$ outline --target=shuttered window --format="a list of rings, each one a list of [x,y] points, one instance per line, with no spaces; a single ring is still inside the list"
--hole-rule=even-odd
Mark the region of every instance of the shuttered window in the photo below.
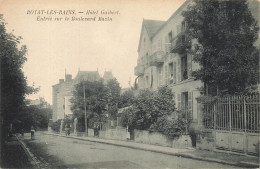
[[[180,110],[181,110],[181,94],[177,94],[177,109]]]
[[[165,46],[165,52],[168,52],[168,42],[169,44],[168,40],[168,36],[165,36],[165,43],[164,48]]]
[[[188,74],[188,78],[191,78],[192,76],[192,55],[188,55],[187,58],[187,66]]]
[[[188,110],[190,118],[193,119],[193,109],[192,111],[193,103],[193,93],[192,92],[188,92]]]
[[[168,82],[168,65],[165,65],[165,83],[167,86]]]
[[[181,73],[182,75],[181,70],[181,62],[180,57],[178,57],[177,62],[177,82],[180,82],[181,80]]]
[[[176,75],[176,71],[177,67],[176,66],[176,62],[173,62],[173,80],[175,84],[176,82],[176,78],[177,80]]]

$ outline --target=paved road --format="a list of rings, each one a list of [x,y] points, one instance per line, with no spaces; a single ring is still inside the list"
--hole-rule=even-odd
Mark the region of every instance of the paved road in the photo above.
[[[120,168],[238,168],[231,166],[221,164],[195,160],[157,153],[146,151],[104,144],[61,137],[41,134],[43,135],[36,135],[36,140],[30,140],[28,134],[25,138],[24,142],[26,143],[30,150],[37,158],[41,162],[39,167],[52,168],[111,168],[115,169]]]

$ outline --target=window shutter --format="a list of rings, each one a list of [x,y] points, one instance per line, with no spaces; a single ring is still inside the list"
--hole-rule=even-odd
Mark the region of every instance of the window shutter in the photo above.
[[[173,62],[173,78],[174,82],[172,83],[176,83],[176,62]]]
[[[177,75],[177,81],[180,82],[181,80],[181,62],[180,57],[176,60],[178,61],[177,64],[177,72],[178,70]]]
[[[177,94],[177,102],[178,108],[177,106],[178,110],[181,110],[181,94]]]
[[[193,98],[192,94],[194,94],[192,92],[188,92],[188,111],[189,115],[191,118],[192,120],[193,118],[193,113],[192,109],[193,105]]]
[[[188,55],[187,58],[187,68],[188,78],[191,78],[192,74],[192,55]]]
[[[168,37],[166,35],[165,40],[165,46],[164,44],[165,48],[165,52],[168,52]]]
[[[168,82],[168,65],[165,65],[165,83],[167,86]]]

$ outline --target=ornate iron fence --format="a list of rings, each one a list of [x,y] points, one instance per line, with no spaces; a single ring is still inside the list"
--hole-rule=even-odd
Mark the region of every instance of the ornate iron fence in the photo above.
[[[220,130],[233,131],[238,131],[252,133],[259,133],[260,129],[259,114],[260,116],[260,97],[258,93],[253,95],[243,96],[233,96],[217,98],[215,101],[208,103],[204,103],[203,106],[204,110],[203,111],[203,123],[205,128],[210,129]]]

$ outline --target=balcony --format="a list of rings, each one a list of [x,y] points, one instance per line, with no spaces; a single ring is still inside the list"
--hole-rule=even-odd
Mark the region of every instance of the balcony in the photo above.
[[[150,62],[149,60],[150,66],[161,66],[164,62],[165,52],[161,51],[157,51],[153,53],[150,57]]]
[[[171,49],[171,50],[173,53],[177,53],[181,54],[185,52],[186,49],[190,46],[187,40],[184,32],[181,32],[177,37],[172,40]]]
[[[144,66],[140,65],[137,65],[134,70],[135,75],[138,76],[139,76],[144,74]]]

